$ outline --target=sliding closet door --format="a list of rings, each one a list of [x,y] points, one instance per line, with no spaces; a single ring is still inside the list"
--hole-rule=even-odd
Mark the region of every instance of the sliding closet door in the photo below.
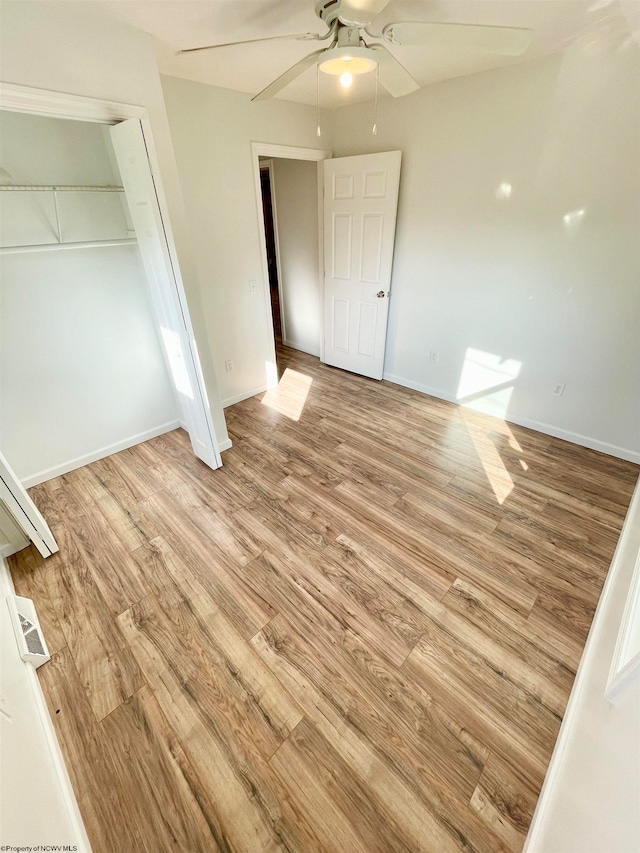
[[[161,210],[158,201],[157,189],[149,162],[142,124],[138,119],[130,119],[110,128],[111,137],[150,289],[161,336],[165,358],[195,455],[214,469],[222,465],[208,405],[196,346],[183,290],[170,252]]]

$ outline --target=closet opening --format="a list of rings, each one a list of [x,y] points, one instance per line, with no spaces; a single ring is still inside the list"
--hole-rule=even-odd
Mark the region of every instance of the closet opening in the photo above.
[[[182,426],[187,429],[195,453],[212,468],[221,464],[207,408],[202,401],[203,388],[187,311],[175,278],[176,265],[170,257],[166,229],[149,164],[142,122],[135,117],[116,125],[121,135],[113,141],[107,121],[82,121],[18,111],[4,106],[0,111],[0,130],[3,142],[0,164],[0,337],[2,450],[19,483],[28,488]],[[123,176],[118,165],[117,148],[127,163],[137,165]],[[149,215],[143,231],[135,220],[142,206]],[[0,529],[0,548],[6,557],[10,544]],[[80,109],[90,99],[78,99]],[[3,528],[12,526],[2,515]]]

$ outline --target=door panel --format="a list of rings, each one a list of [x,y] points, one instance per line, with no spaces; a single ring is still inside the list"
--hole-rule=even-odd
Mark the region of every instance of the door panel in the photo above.
[[[332,302],[332,345],[334,349],[338,349],[348,353],[349,342],[348,338],[349,328],[349,300],[340,298],[333,297]]]
[[[382,245],[384,218],[382,214],[363,214],[363,224],[362,243],[360,261],[360,281],[375,284],[380,284],[380,271],[382,255]]]
[[[149,286],[153,306],[160,329],[164,355],[168,370],[194,452],[200,459],[213,468],[221,467],[221,461],[204,389],[197,349],[184,301],[180,294],[170,253],[154,180],[149,161],[142,126],[139,120],[131,119],[110,128],[111,137]]]
[[[334,278],[339,279],[349,280],[351,272],[352,222],[352,218],[351,214],[334,214],[333,219],[333,236],[332,269]]]
[[[324,292],[324,361],[328,364],[377,379],[382,379],[385,347],[401,158],[401,151],[324,160],[324,253],[325,269]]]

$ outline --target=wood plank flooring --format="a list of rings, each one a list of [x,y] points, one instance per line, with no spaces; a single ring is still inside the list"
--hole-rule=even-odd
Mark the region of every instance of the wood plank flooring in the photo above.
[[[587,634],[638,473],[638,467],[384,382],[378,383],[325,367],[312,357],[282,348],[280,388],[226,409],[233,448],[223,454],[224,468],[213,473],[193,457],[183,431],[168,434],[31,489],[59,541],[60,552],[44,562],[31,547],[10,560],[17,592],[34,598],[54,657],[38,671],[95,853],[184,852],[397,853],[521,851]]]

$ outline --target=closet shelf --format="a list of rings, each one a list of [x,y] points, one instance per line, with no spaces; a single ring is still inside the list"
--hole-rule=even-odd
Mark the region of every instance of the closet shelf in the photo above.
[[[32,185],[2,184],[0,188],[0,192],[47,192],[52,194],[54,207],[57,242],[53,243],[34,244],[10,246],[0,246],[0,255],[73,249],[82,249],[124,245],[136,243],[136,238],[115,238],[104,240],[71,241],[65,242],[63,238],[62,224],[58,202],[58,193],[124,193],[124,187],[113,185]]]
[[[117,239],[74,242],[62,242],[47,244],[41,244],[0,247],[0,255],[52,251],[68,249],[80,249],[97,248],[135,244],[138,242],[135,238],[117,238]]]
[[[124,192],[124,188],[120,186],[103,185],[103,186],[80,185],[76,186],[68,185],[23,185],[8,184],[4,185],[0,185],[0,191],[7,192],[120,192]]]

